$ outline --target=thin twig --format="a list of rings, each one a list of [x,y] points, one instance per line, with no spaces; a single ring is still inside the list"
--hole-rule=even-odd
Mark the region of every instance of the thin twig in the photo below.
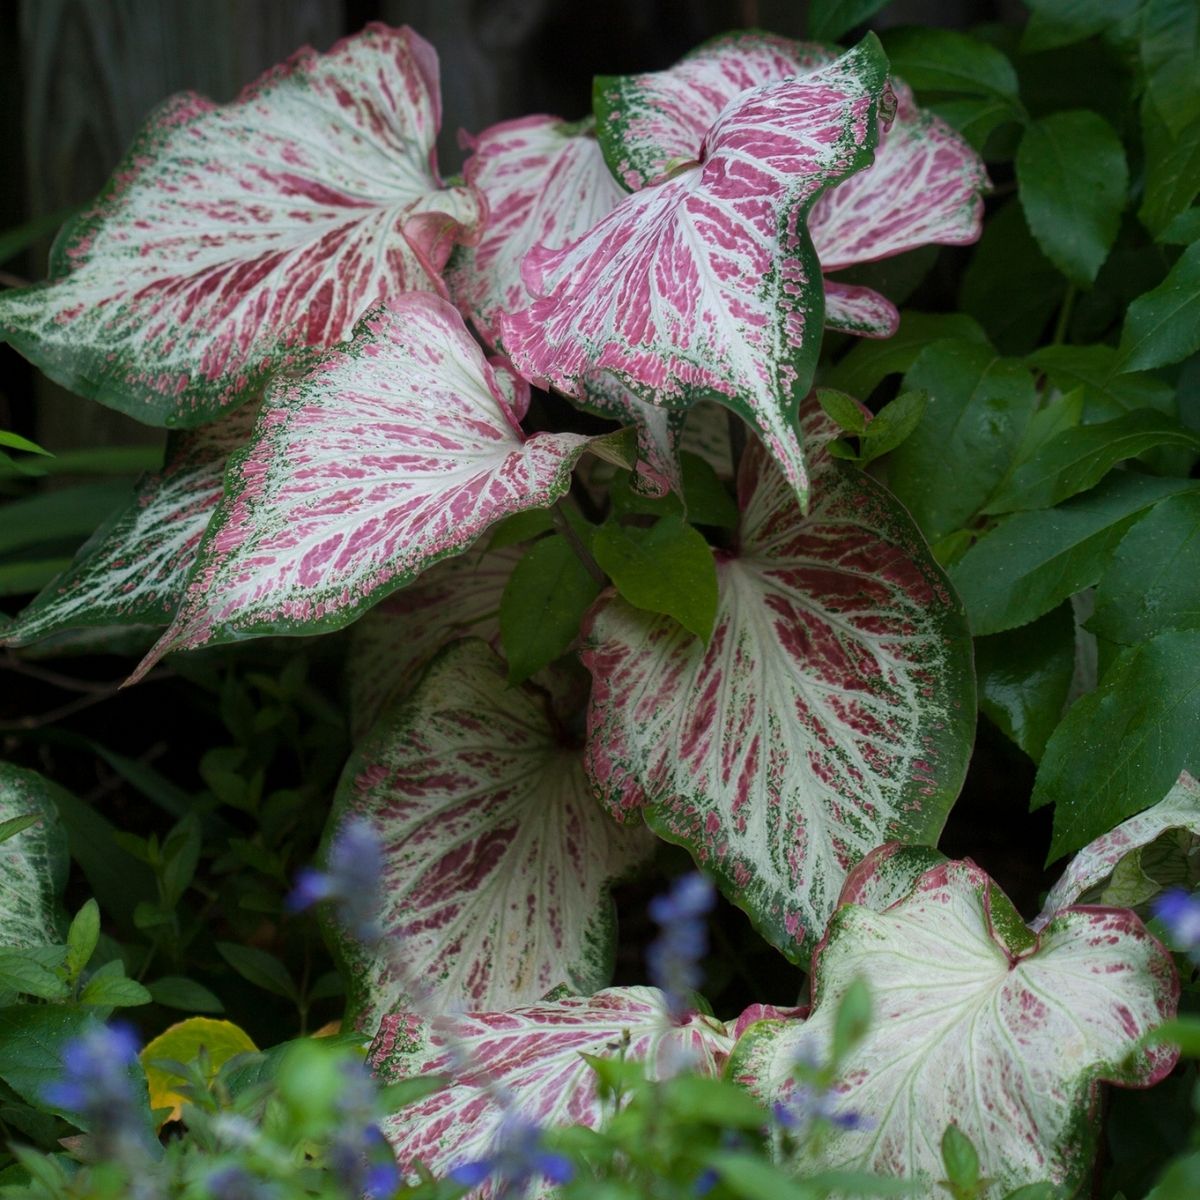
[[[557,501],[550,511],[552,520],[556,528],[565,538],[589,574],[599,586],[604,587],[608,582],[607,576],[580,538],[563,510],[561,501]]]

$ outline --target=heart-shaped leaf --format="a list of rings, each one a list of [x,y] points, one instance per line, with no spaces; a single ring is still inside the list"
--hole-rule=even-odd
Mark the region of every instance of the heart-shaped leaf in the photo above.
[[[385,1017],[368,1055],[373,1068],[385,1081],[441,1073],[454,1075],[452,1082],[432,1096],[402,1109],[382,1124],[404,1174],[412,1178],[418,1161],[439,1177],[457,1164],[489,1157],[507,1111],[495,1099],[500,1092],[510,1097],[512,1115],[540,1128],[575,1124],[598,1128],[607,1110],[597,1095],[596,1075],[583,1055],[643,1062],[651,1079],[673,1075],[686,1063],[707,1076],[720,1072],[732,1042],[723,1024],[696,1012],[674,1023],[661,993],[650,987],[609,988],[590,997],[568,998],[503,1012],[485,1012],[432,1020],[405,1012]],[[495,1194],[486,1182],[477,1194],[482,1200]],[[535,1200],[549,1193],[541,1186],[532,1193]]]
[[[177,618],[138,672],[169,651],[271,633],[312,632],[339,628],[435,562],[466,549],[487,526],[513,512],[549,505],[569,487],[571,470],[590,439],[571,433],[522,435],[494,372],[451,304],[428,293],[409,293],[363,320],[352,343],[325,353],[305,374],[275,381],[268,389],[252,445],[232,458],[227,474],[226,495],[199,550],[198,563]]]
[[[435,288],[453,241],[469,238],[483,216],[479,198],[470,187],[441,188],[431,156],[441,117],[436,53],[412,31],[375,24],[322,55],[306,49],[262,77],[231,104],[218,106],[191,92],[170,100],[152,117],[100,199],[60,237],[49,283],[0,296],[0,333],[56,381],[150,424],[194,426],[254,393],[274,369],[302,360],[304,349],[342,342],[367,310],[410,289]]]
[[[615,597],[601,600],[585,630],[584,662],[592,672],[594,688],[589,719],[588,772],[613,815],[630,819],[639,811],[660,836],[684,845],[775,946],[802,962],[824,927],[848,869],[874,847],[889,840],[934,841],[961,784],[973,736],[975,707],[969,635],[961,608],[907,514],[875,480],[819,451],[813,456],[815,506],[805,517],[785,480],[756,444],[743,457],[740,480],[742,515],[737,554],[717,552],[719,599],[713,635],[705,648],[669,618],[642,613]],[[812,401],[802,423],[807,445],[821,447],[837,432]]]
[[[702,398],[716,398],[756,427],[793,487],[804,496],[808,482],[794,416],[815,367],[824,309],[819,265],[804,225],[804,215],[824,188],[869,163],[887,90],[886,65],[873,36],[835,62],[805,76],[746,91],[724,110],[704,138],[701,163],[628,197],[579,240],[559,251],[536,247],[525,256],[523,274],[534,304],[500,320],[505,346],[522,374],[582,399],[589,375],[607,370],[642,398],[666,407],[684,408]]]
[[[36,773],[0,761],[0,823],[20,821],[22,826],[0,843],[0,946],[23,949],[61,943],[65,928],[60,897],[66,882],[69,867],[67,838],[54,800],[59,789]]]
[[[351,758],[339,786],[331,827],[353,816],[368,819],[383,843],[385,904],[381,919],[404,969],[403,977],[388,949],[366,948],[337,930],[353,1021],[363,1030],[375,1030],[382,1014],[424,998],[405,994],[414,979],[428,985],[439,1008],[503,1009],[535,1001],[561,982],[586,993],[610,982],[616,920],[607,888],[653,852],[652,837],[614,824],[592,797],[579,754],[564,741],[539,690],[509,688],[504,664],[484,642],[470,638],[443,651],[409,698],[389,708]]]
[[[25,645],[70,630],[137,625],[168,625],[177,610],[202,537],[222,496],[224,471],[230,454],[248,442],[255,418],[255,406],[245,406],[214,423],[190,432],[170,436],[164,470],[141,480],[128,506],[119,511],[85,544],[70,567],[40,593],[1,636],[8,645]]]
[[[827,1056],[840,999],[858,979],[869,982],[874,1009],[869,1031],[844,1062],[838,1107],[866,1118],[856,1129],[835,1128],[794,1164],[797,1168],[869,1170],[927,1181],[930,1191],[943,1174],[938,1137],[952,1123],[971,1140],[980,1156],[982,1173],[1002,1196],[1025,1184],[1049,1179],[1073,1194],[1089,1170],[1098,1117],[1099,1082],[1147,1088],[1170,1072],[1178,1054],[1171,1046],[1140,1047],[1139,1037],[1175,1013],[1179,984],[1170,956],[1130,911],[1110,908],[1069,908],[1059,911],[1036,938],[1022,925],[1010,900],[971,862],[948,862],[920,873],[908,894],[880,911],[853,902],[838,909],[814,958],[814,1008],[807,1021],[763,1022],[751,1027],[735,1048],[729,1070],[762,1100],[787,1100],[796,1059]]]

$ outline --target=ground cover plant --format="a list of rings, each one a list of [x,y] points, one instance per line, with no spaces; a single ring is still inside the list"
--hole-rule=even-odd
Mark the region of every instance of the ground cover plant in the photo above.
[[[8,1147],[0,1193],[16,1197],[738,1197],[1175,1198],[1197,1194],[1195,963],[1200,960],[1199,486],[1200,428],[1200,16],[1191,1],[1030,0],[1023,21],[971,29],[866,28],[885,3],[812,3],[809,40],[733,30],[656,71],[596,78],[591,112],[524,116],[468,133],[461,176],[438,172],[438,58],[416,31],[374,24],[321,53],[305,49],[225,105],[180,95],[153,115],[104,192],[58,234],[46,282],[0,292],[0,334],[49,377],[82,396],[169,431],[165,454],[126,496],[102,479],[54,490],[55,472],[123,473],[121,451],[65,466],[21,433],[3,433],[0,585],[14,597],[45,584],[0,622],[11,715],[0,727],[0,1116]],[[173,752],[181,724],[204,752],[190,763]]]

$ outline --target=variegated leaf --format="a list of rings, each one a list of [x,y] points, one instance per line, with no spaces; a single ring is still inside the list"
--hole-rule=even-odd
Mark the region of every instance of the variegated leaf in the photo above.
[[[825,327],[862,337],[883,338],[890,337],[898,330],[900,318],[898,310],[886,297],[868,287],[843,283],[825,279]]]
[[[871,1027],[844,1064],[837,1107],[866,1118],[856,1129],[831,1128],[817,1146],[791,1161],[797,1169],[845,1168],[914,1177],[932,1188],[944,1174],[938,1140],[951,1122],[971,1139],[980,1156],[980,1171],[999,1196],[1025,1184],[1050,1179],[1072,1195],[1089,1170],[1098,1119],[1100,1081],[1147,1087],[1169,1074],[1178,1054],[1174,1047],[1139,1047],[1140,1036],[1175,1013],[1180,986],[1170,956],[1131,911],[1108,908],[1061,909],[1036,940],[986,874],[970,862],[949,862],[925,871],[907,896],[881,911],[850,903],[838,909],[814,958],[814,1008],[805,1022],[763,1022],[751,1028],[736,1046],[729,1070],[761,1099],[787,1101],[797,1058],[827,1056],[841,997],[854,980],[866,979],[874,999]]]
[[[1035,930],[1043,928],[1060,908],[1076,903],[1082,898],[1091,901],[1093,893],[1114,876],[1125,861],[1173,831],[1182,835],[1183,845],[1176,848],[1182,866],[1195,859],[1200,838],[1200,784],[1185,770],[1166,797],[1156,805],[1128,819],[1086,846],[1071,859],[1062,875],[1048,894],[1042,912],[1030,923]],[[1184,876],[1171,882],[1181,885],[1192,883],[1185,870]],[[1150,898],[1152,893],[1135,901],[1139,903]]]
[[[442,646],[465,636],[482,638],[499,651],[499,605],[506,583],[526,548],[517,544],[482,553],[472,551],[437,564],[407,587],[380,603],[352,627],[346,663],[351,729],[356,739],[366,733],[390,698],[403,694],[414,686],[421,671]]]
[[[59,943],[64,933],[60,897],[66,882],[69,866],[67,839],[54,799],[57,788],[36,773],[0,761],[0,822],[27,817],[36,817],[36,822],[0,843],[0,946],[24,949]]]
[[[558,249],[575,240],[615,207],[624,194],[609,172],[596,139],[588,128],[566,124],[553,116],[531,116],[494,125],[469,141],[473,153],[464,167],[465,180],[482,194],[487,204],[488,218],[478,245],[458,249],[445,276],[453,299],[493,347],[501,342],[498,320],[501,311],[516,311],[530,302],[521,277],[521,261],[535,243]]]
[[[410,1013],[386,1016],[368,1055],[376,1072],[386,1081],[445,1072],[455,1078],[442,1091],[404,1108],[382,1124],[405,1176],[414,1177],[418,1161],[438,1177],[460,1163],[486,1158],[493,1149],[505,1111],[495,1101],[498,1090],[510,1096],[513,1114],[543,1128],[579,1124],[596,1129],[606,1112],[597,1095],[595,1075],[582,1054],[644,1062],[650,1079],[672,1076],[685,1062],[704,1074],[718,1074],[733,1042],[722,1023],[696,1012],[679,1023],[673,1022],[661,993],[650,987],[626,987],[501,1012],[473,1013],[436,1022]],[[495,1194],[488,1182],[471,1196],[486,1200]],[[530,1193],[533,1200],[553,1193],[544,1184]]]
[[[49,283],[0,296],[0,333],[56,381],[151,424],[198,425],[260,389],[269,372],[304,358],[304,350],[343,341],[367,310],[408,290],[439,288],[439,275],[454,241],[470,238],[483,215],[479,199],[470,187],[441,188],[431,156],[440,120],[437,59],[433,48],[409,30],[375,24],[322,55],[306,49],[262,77],[231,104],[218,106],[190,92],[170,100],[152,117],[98,202],[61,236]]]
[[[819,350],[824,307],[819,267],[803,219],[822,189],[869,163],[881,107],[888,95],[885,60],[873,34],[854,50],[811,74],[743,92],[707,133],[702,163],[628,197],[578,241],[559,251],[536,246],[524,259],[524,281],[536,300],[523,311],[500,318],[505,345],[521,374],[581,399],[594,372],[609,371],[644,400],[679,409],[705,398],[716,398],[756,427],[798,494],[806,494],[808,478],[795,426],[796,407],[808,387]]]
[[[903,508],[876,481],[829,457],[822,447],[835,431],[811,401],[803,421],[806,443],[814,447],[814,508],[804,517],[790,488],[756,444],[743,456],[739,487],[742,509],[737,555],[717,551],[720,605],[707,649],[668,619],[637,611],[614,595],[601,600],[585,629],[584,661],[593,674],[587,762],[592,782],[614,815],[633,818],[639,810],[656,833],[686,847],[768,939],[794,961],[803,961],[824,928],[848,869],[875,847],[890,840],[935,841],[964,776],[975,725],[970,639],[961,606]]]
[[[613,175],[632,192],[653,184],[682,164],[700,160],[705,137],[729,104],[742,92],[808,73],[837,59],[837,49],[753,31],[723,35],[698,47],[668,70],[631,76],[599,77],[594,82],[593,103],[601,145]]]
[[[128,506],[114,515],[82,548],[69,569],[49,584],[0,636],[2,643],[17,645],[40,642],[70,629],[167,625],[176,613],[203,534],[222,496],[224,471],[229,455],[248,441],[255,417],[255,408],[247,405],[211,425],[170,437],[164,470],[141,480]]]
[[[470,638],[446,649],[434,662],[413,695],[388,709],[349,761],[339,786],[331,827],[352,816],[368,819],[383,842],[385,865],[383,922],[404,972],[388,952],[368,948],[338,933],[352,1017],[360,1029],[374,1031],[382,1014],[423,1000],[404,991],[413,979],[427,987],[437,1008],[504,1009],[537,1000],[562,982],[585,994],[610,982],[616,920],[607,888],[653,853],[654,840],[643,830],[623,828],[612,822],[590,794],[579,751],[570,747],[537,689],[508,687],[505,665],[484,642]]]
[[[363,320],[352,343],[328,352],[305,374],[276,380],[268,389],[252,445],[234,456],[227,472],[226,493],[200,548],[197,566],[178,616],[139,671],[169,651],[253,636],[336,629],[440,559],[462,552],[495,520],[524,509],[548,506],[569,488],[571,469],[590,439],[567,433],[523,436],[488,363],[452,305],[429,293],[409,293]]]

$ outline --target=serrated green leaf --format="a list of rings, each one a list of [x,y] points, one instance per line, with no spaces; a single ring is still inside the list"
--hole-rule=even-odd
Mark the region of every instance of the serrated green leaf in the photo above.
[[[1083,387],[1084,403],[1083,418],[1091,422],[1108,420],[1137,409],[1148,408],[1175,415],[1174,388],[1154,376],[1137,372],[1120,373],[1117,352],[1113,347],[1099,344],[1087,346],[1052,345],[1040,348],[1027,356],[1026,362],[1045,373],[1052,385],[1064,393]]]
[[[557,534],[535,542],[514,569],[501,597],[500,620],[501,639],[508,664],[510,683],[521,682],[567,651],[577,635],[582,617],[601,590],[599,582],[593,578],[565,538]]]
[[[1176,134],[1169,127],[1152,94],[1148,92],[1143,98],[1141,108],[1142,136],[1145,154],[1144,198],[1138,213],[1139,219],[1152,234],[1157,235],[1176,217],[1191,205],[1200,191],[1200,121],[1190,122]]]
[[[98,943],[100,931],[100,915],[98,903],[93,899],[89,899],[79,910],[72,921],[67,936],[67,957],[66,962],[68,977],[73,980],[77,979],[92,957]]]
[[[88,1127],[81,1116],[46,1104],[42,1095],[46,1086],[61,1077],[63,1049],[68,1041],[99,1025],[94,1011],[83,1007],[18,1005],[0,1009],[0,1077],[23,1099],[34,1106],[58,1113],[83,1129]]]
[[[67,998],[68,990],[65,980],[32,957],[25,951],[0,947],[0,989],[11,991],[45,1000],[61,1000]]]
[[[949,568],[949,577],[965,603],[975,636],[1000,632],[1026,624],[1099,579],[1116,544],[1134,522],[1166,496],[1198,488],[1192,481],[1122,473],[1108,478],[1096,488],[1053,509],[1013,514],[984,536]]]
[[[1124,371],[1145,370],[1178,362],[1200,349],[1200,242],[1187,248],[1160,285],[1137,299],[1130,305],[1122,332],[1119,350],[1119,370]]]
[[[918,91],[952,92],[1004,98],[1014,106],[1019,105],[1017,75],[1007,57],[996,48],[966,34],[942,29],[909,27],[885,32],[882,39],[893,71]]]
[[[1200,117],[1200,10],[1194,0],[1144,0],[1141,10],[1140,57],[1146,76],[1147,90],[1172,135],[1177,136]]]
[[[238,974],[257,987],[294,1002],[299,1000],[299,991],[283,963],[271,954],[252,946],[226,942],[216,942],[216,948],[221,955]]]
[[[174,1009],[204,1014],[224,1012],[224,1007],[219,998],[208,988],[189,978],[177,976],[164,976],[148,984],[148,990],[155,1003]]]
[[[860,464],[864,466],[895,449],[908,438],[921,422],[928,400],[928,394],[923,391],[908,391],[900,395],[883,407],[869,424],[862,445]]]
[[[1082,41],[1129,17],[1137,10],[1139,0],[1025,0],[1025,6],[1031,10],[1031,17],[1022,36],[1020,51],[1026,54],[1053,49]]]
[[[891,0],[812,0],[809,6],[808,23],[809,35],[817,41],[838,41],[848,32],[865,22],[888,4]]]
[[[968,142],[977,153],[983,153],[993,132],[1008,121],[1016,119],[1017,113],[1007,99],[998,97],[984,98],[964,98],[934,101],[928,104],[928,109],[950,125]]]
[[[841,430],[856,435],[862,434],[866,429],[869,416],[857,400],[843,392],[829,388],[817,388],[816,395],[819,403],[824,412]]]
[[[154,999],[149,990],[137,981],[123,976],[95,977],[86,984],[81,993],[80,998],[82,1003],[96,1006],[115,1007],[133,1007],[151,1003]]]
[[[1083,287],[1093,282],[1116,237],[1128,186],[1128,170],[1121,141],[1109,124],[1093,111],[1058,112],[1028,124],[1017,151],[1016,166],[1020,199],[1029,227],[1044,253],[1070,280]]]
[[[1079,848],[1130,816],[1158,802],[1169,791],[1182,770],[1200,771],[1200,753],[1195,734],[1200,715],[1200,631],[1172,631],[1122,651],[1109,667],[1096,689],[1076,702],[1049,741],[1035,782],[1030,808],[1054,805],[1054,830],[1047,862]]]
[[[647,611],[670,615],[707,643],[712,631],[718,600],[716,569],[711,549],[700,534],[679,517],[663,517],[650,530],[639,531],[610,524],[604,526],[595,535],[593,551],[599,564],[612,579],[619,593],[635,607]]]

